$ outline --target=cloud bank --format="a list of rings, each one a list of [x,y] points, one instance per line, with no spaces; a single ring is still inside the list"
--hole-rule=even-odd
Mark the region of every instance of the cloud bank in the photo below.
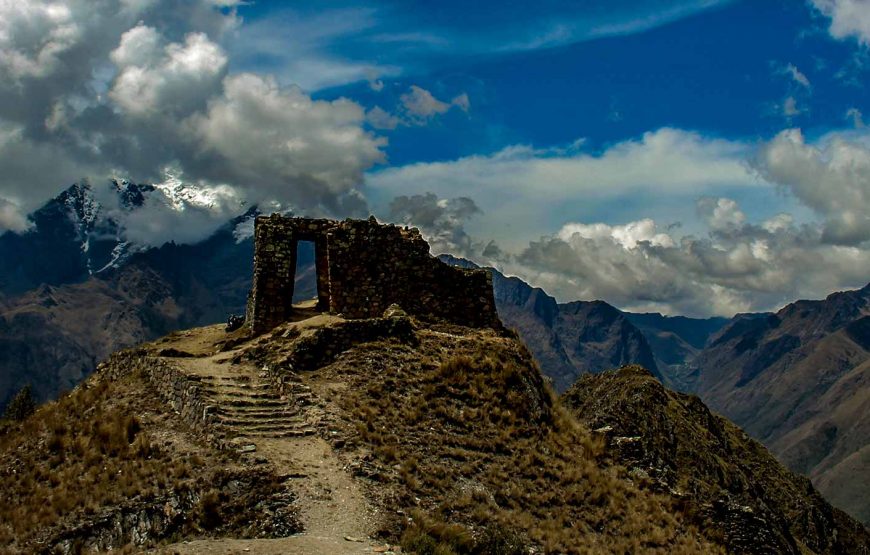
[[[167,170],[189,183],[206,187],[231,186],[237,205],[275,201],[302,211],[346,214],[349,208],[360,210],[359,188],[365,171],[383,159],[383,141],[364,130],[365,111],[351,100],[316,101],[293,85],[281,85],[269,74],[231,72],[222,41],[242,24],[234,9],[239,2],[224,0],[70,0],[61,4],[26,0],[0,3],[0,185],[1,229],[20,230],[25,215],[73,180],[88,176],[94,183],[115,176],[142,182],[162,182]]]
[[[828,135],[810,144],[797,129],[786,130],[758,146],[704,139],[695,134],[669,129],[646,135],[640,140],[618,144],[597,155],[524,149],[444,163],[422,164],[380,172],[376,177],[386,174],[385,186],[397,185],[403,171],[408,182],[446,192],[483,189],[516,196],[515,203],[533,205],[549,195],[561,202],[575,194],[590,199],[611,197],[628,198],[653,184],[673,203],[682,190],[690,194],[682,197],[694,205],[701,228],[681,235],[682,229],[652,218],[613,222],[575,220],[507,252],[488,246],[488,237],[466,231],[474,220],[505,209],[511,218],[510,205],[485,204],[487,214],[474,210],[447,210],[459,197],[449,201],[432,194],[405,198],[390,212],[394,219],[417,225],[438,244],[452,245],[453,251],[544,288],[561,300],[602,299],[629,310],[704,316],[775,309],[797,298],[822,298],[832,291],[864,286],[870,277],[870,149],[867,136],[853,132]],[[723,181],[737,187],[777,188],[812,216],[799,223],[791,213],[777,213],[754,219],[731,197],[706,194]],[[522,182],[539,185],[522,189]]]

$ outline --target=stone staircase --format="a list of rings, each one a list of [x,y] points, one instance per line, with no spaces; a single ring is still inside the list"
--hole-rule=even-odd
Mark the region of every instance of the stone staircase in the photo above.
[[[256,376],[241,374],[237,375],[207,375],[200,378],[200,390],[209,398],[216,424],[220,425],[234,436],[253,440],[257,438],[285,438],[300,437],[315,434],[316,430],[306,417],[306,406],[310,403],[312,395],[306,386],[295,383],[290,386],[290,394],[282,397],[268,380],[259,380]]]

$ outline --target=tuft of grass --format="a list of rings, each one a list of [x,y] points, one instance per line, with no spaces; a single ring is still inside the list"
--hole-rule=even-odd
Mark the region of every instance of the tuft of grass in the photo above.
[[[336,398],[348,419],[349,445],[367,447],[374,456],[376,470],[373,477],[406,512],[416,511],[412,525],[395,522],[405,551],[420,553],[515,553],[532,545],[548,553],[648,552],[675,553],[720,552],[680,517],[668,498],[637,488],[622,468],[603,465],[604,440],[587,431],[558,401],[546,385],[526,348],[514,340],[471,330],[452,330],[448,333],[420,332],[421,343],[412,347],[384,342],[359,346],[330,367],[318,372],[335,372],[350,383]]]

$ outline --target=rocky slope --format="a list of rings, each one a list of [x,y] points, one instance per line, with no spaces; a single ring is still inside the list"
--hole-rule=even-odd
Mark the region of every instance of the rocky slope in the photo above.
[[[870,521],[870,418],[870,303],[870,285],[860,290],[836,293],[821,301],[798,301],[769,316],[737,319],[712,338],[710,344],[694,361],[697,378],[693,389],[715,409],[745,428],[749,433],[763,442],[790,467],[811,477],[822,492],[837,504],[866,523]]]
[[[384,552],[401,543],[406,553],[544,553],[635,552],[688,553],[721,551],[682,514],[671,496],[640,488],[620,467],[598,464],[600,444],[552,398],[526,349],[516,339],[495,331],[424,323],[400,315],[360,321],[310,314],[258,338],[224,334],[220,326],[182,332],[113,357],[70,395],[43,407],[22,424],[6,424],[0,433],[1,493],[9,501],[0,512],[0,549],[18,552],[147,546],[166,541],[161,553],[343,553]]]
[[[566,406],[588,426],[606,437],[609,456],[631,469],[632,475],[682,499],[687,513],[694,515],[703,530],[715,530],[729,550],[736,553],[867,553],[869,533],[843,512],[831,507],[806,479],[790,472],[759,443],[724,418],[710,412],[697,397],[669,391],[642,367],[630,366],[600,374],[583,376],[562,398]]]

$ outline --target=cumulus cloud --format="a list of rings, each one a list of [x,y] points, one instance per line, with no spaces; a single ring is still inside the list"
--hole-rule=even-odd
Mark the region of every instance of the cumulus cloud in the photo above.
[[[9,200],[0,197],[0,229],[4,229],[19,232],[27,230],[29,227],[28,221],[21,214],[17,206]]]
[[[853,245],[870,240],[870,146],[865,142],[840,135],[831,135],[816,145],[808,144],[799,129],[790,129],[781,132],[761,148],[753,163],[755,168],[763,178],[784,188],[825,219],[823,238],[826,242],[838,244]]]
[[[186,36],[184,43],[171,43],[159,50],[161,38],[154,28],[139,25],[122,35],[120,45],[109,55],[119,72],[108,95],[125,114],[137,117],[150,117],[157,111],[170,115],[183,116],[202,108],[206,100],[218,90],[227,65],[227,59],[221,48],[202,33],[192,33]]]
[[[870,11],[866,0],[811,0],[815,7],[823,14],[830,19],[829,33],[836,39],[854,38],[864,45],[870,45]]]
[[[834,290],[865,285],[870,271],[870,253],[865,249],[828,244],[823,241],[821,230],[813,226],[796,226],[788,215],[779,215],[757,224],[747,222],[738,205],[732,199],[710,198],[699,202],[699,210],[711,218],[707,237],[687,236],[675,239],[650,219],[620,225],[569,223],[555,234],[530,243],[523,251],[501,266],[504,271],[521,276],[564,299],[604,299],[626,309],[704,316],[715,314],[730,316],[737,312],[774,309],[796,298],[819,298]]]
[[[314,101],[296,87],[282,88],[272,79],[248,73],[226,77],[223,95],[212,99],[205,113],[193,115],[188,128],[202,145],[195,168],[198,174],[215,181],[226,180],[263,198],[287,199],[299,205],[333,206],[338,196],[351,190],[362,182],[362,172],[383,158],[379,148],[384,142],[368,135],[361,127],[364,117],[363,109],[355,103],[344,99],[333,101]]]
[[[389,219],[394,222],[417,227],[430,244],[431,252],[435,254],[448,253],[461,256],[470,256],[477,250],[484,250],[484,247],[474,244],[471,238],[464,229],[464,223],[470,218],[482,212],[475,202],[466,196],[449,199],[439,199],[435,194],[426,193],[411,196],[401,195],[392,200],[389,207]]]
[[[62,3],[22,0],[18,2],[0,2],[0,160],[6,213],[14,208],[19,219],[74,180],[87,177],[93,182],[119,175],[139,182],[160,182],[167,167],[202,188],[229,186],[243,202],[275,202],[298,211],[347,215],[361,211],[362,173],[382,159],[382,140],[364,130],[365,112],[351,100],[316,101],[295,86],[279,84],[271,75],[229,73],[228,56],[221,41],[242,23],[233,10],[240,2],[228,0],[67,0]],[[148,207],[157,222],[162,219],[156,207]],[[132,222],[131,233],[149,228]]]
[[[719,232],[741,229],[746,219],[745,215],[740,209],[738,203],[731,199],[725,198],[701,197],[697,203],[697,210],[712,231]]]
[[[368,188],[382,198],[390,198],[410,192],[431,192],[442,198],[469,197],[486,210],[468,225],[476,234],[489,233],[491,237],[498,237],[503,248],[518,248],[530,237],[553,232],[553,225],[582,217],[589,217],[616,204],[634,206],[645,211],[630,218],[637,219],[653,214],[661,218],[683,218],[673,210],[676,203],[691,203],[698,195],[723,195],[735,189],[757,189],[764,185],[745,163],[752,147],[741,143],[707,137],[684,130],[665,128],[615,144],[600,152],[590,151],[581,140],[564,148],[539,149],[522,145],[510,146],[488,156],[476,155],[455,160],[412,164],[370,172],[367,176]]]
[[[409,183],[435,194],[402,197],[392,214],[397,220],[414,223],[442,241],[443,249],[489,264],[549,291],[561,300],[602,299],[628,309],[703,316],[775,309],[797,298],[820,298],[835,290],[864,286],[870,275],[870,244],[865,227],[870,176],[866,169],[870,139],[857,133],[831,136],[808,144],[798,130],[787,131],[758,146],[706,138],[687,131],[664,129],[595,153],[582,152],[582,147],[541,150],[518,146],[489,156],[387,169],[371,174],[369,182],[382,192],[407,191]],[[559,220],[564,206],[604,207],[642,197],[646,213],[658,216],[617,220],[610,211],[611,221],[573,218],[548,233],[522,227],[530,222]],[[800,222],[791,214],[744,209],[734,198],[717,193],[723,189],[749,199],[760,191],[776,195],[803,215]],[[486,213],[474,212],[474,217],[441,219],[446,198],[466,196],[486,208]],[[663,207],[676,202],[694,204],[698,220],[687,227],[660,220]],[[485,244],[492,236],[508,242],[507,249]],[[807,219],[803,206],[811,209],[819,219]],[[601,214],[602,208],[594,208],[587,214]]]

